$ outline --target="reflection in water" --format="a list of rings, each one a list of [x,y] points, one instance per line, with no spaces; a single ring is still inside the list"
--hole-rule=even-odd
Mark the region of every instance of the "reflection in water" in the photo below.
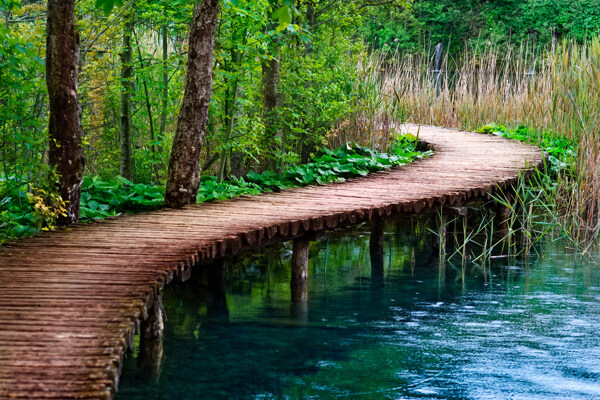
[[[163,344],[162,339],[145,339],[141,338],[141,349],[137,358],[137,366],[142,376],[150,382],[155,384],[159,383],[162,366],[163,356]]]
[[[310,241],[306,238],[298,238],[293,240],[290,287],[291,293],[291,316],[300,321],[306,322],[308,313],[308,271],[309,249]]]
[[[206,268],[206,277],[207,283],[206,292],[209,296],[206,302],[207,306],[207,318],[213,320],[220,320],[224,322],[227,322],[229,318],[229,311],[227,307],[226,290],[226,278],[225,259],[219,259],[214,261],[214,263]]]
[[[164,331],[164,317],[165,313],[162,301],[162,292],[159,290],[155,290],[152,297],[152,302],[145,319],[141,321],[140,328],[140,347],[137,365],[142,375],[151,382],[155,383],[159,382],[162,364],[163,350],[162,338]]]
[[[386,232],[381,243],[386,255],[375,258],[383,267],[384,286],[376,287],[370,266],[369,225],[344,234],[332,234],[323,242],[311,242],[305,318],[299,320],[291,310],[291,246],[286,244],[262,254],[250,254],[225,261],[227,302],[220,301],[228,318],[214,318],[215,295],[206,279],[194,285],[178,283],[166,288],[164,298],[167,315],[162,372],[157,382],[142,375],[133,358],[126,359],[118,399],[340,399],[418,399],[587,399],[600,398],[600,265],[580,262],[547,243],[537,259],[498,258],[482,264],[440,262],[430,232],[414,220]]]
[[[372,287],[375,289],[380,289],[384,285],[384,239],[385,221],[383,218],[374,216],[371,224],[371,228],[369,245],[371,273]]]

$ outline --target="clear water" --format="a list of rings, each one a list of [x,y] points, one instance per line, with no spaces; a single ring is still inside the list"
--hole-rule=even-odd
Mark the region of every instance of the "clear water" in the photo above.
[[[498,257],[488,269],[473,263],[440,266],[429,234],[414,234],[415,229],[406,225],[401,229],[388,228],[385,238],[384,279],[383,286],[371,280],[368,246],[369,233],[367,228],[329,235],[324,241],[311,244],[307,309],[303,310],[290,304],[289,248],[285,246],[227,261],[226,305],[213,299],[211,289],[201,284],[177,284],[166,288],[164,304],[168,315],[160,371],[142,370],[137,364],[137,348],[125,361],[117,399],[594,399],[600,398],[600,264],[580,261],[549,241],[540,249],[541,255],[528,261]]]

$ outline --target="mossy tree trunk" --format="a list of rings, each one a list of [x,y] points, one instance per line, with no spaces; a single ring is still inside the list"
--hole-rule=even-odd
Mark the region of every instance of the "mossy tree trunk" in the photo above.
[[[65,216],[60,216],[57,222],[60,226],[79,222],[80,201],[82,178],[84,167],[84,160],[81,145],[82,129],[78,96],[78,77],[79,43],[74,21],[74,0],[48,0],[46,77],[49,99],[49,163],[53,165],[60,176],[58,187],[59,192],[66,205],[67,212]]]
[[[219,0],[204,0],[195,5],[189,40],[188,65],[186,87],[170,157],[168,177],[165,196],[165,206],[178,208],[195,202],[199,186],[200,171],[199,160],[202,141],[205,134],[212,88],[212,69],[215,40],[215,30],[218,16]]]

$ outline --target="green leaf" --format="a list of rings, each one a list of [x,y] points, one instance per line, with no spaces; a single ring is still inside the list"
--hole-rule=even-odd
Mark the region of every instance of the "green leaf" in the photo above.
[[[102,8],[105,14],[108,15],[111,13],[115,6],[122,6],[123,4],[123,0],[96,0],[95,4],[96,8]]]
[[[281,26],[285,27],[290,24],[291,24],[292,20],[292,15],[291,8],[288,6],[284,5],[275,10],[272,14],[272,18],[273,18],[279,21],[280,25]]]
[[[135,186],[134,183],[127,179],[119,175],[115,178],[120,182],[129,186]]]

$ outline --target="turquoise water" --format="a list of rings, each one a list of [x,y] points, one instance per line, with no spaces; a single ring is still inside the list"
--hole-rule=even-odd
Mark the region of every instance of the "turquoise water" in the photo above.
[[[384,241],[384,283],[371,280],[368,226],[330,235],[324,240],[310,244],[308,301],[305,308],[291,305],[289,290],[291,246],[285,245],[226,261],[226,299],[219,298],[218,291],[201,282],[170,285],[165,291],[164,300],[167,316],[160,369],[138,367],[138,347],[125,360],[118,399],[600,399],[600,264],[581,261],[549,241],[539,248],[541,255],[528,260],[498,257],[486,268],[471,262],[440,265],[430,233],[404,222],[399,229],[389,225]]]

